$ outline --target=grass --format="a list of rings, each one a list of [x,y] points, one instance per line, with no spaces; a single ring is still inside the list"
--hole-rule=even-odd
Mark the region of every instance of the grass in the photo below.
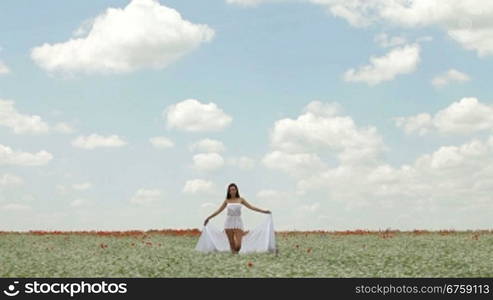
[[[405,232],[393,231],[297,232],[275,232],[279,252],[238,255],[227,253],[201,253],[194,250],[200,232],[196,230],[156,230],[143,232],[0,232],[0,277],[7,277],[493,277],[493,262],[491,255],[493,248],[493,231],[417,231]]]

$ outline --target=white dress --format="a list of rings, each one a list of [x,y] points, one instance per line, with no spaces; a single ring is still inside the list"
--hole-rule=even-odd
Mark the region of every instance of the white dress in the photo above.
[[[243,229],[243,223],[241,217],[241,212],[242,204],[240,203],[228,203],[227,206],[227,216],[225,220],[224,227],[226,229],[232,229],[236,228]]]
[[[255,229],[249,230],[247,234],[243,236],[239,253],[242,254],[256,252],[277,252],[277,248],[274,229],[272,213],[266,215],[266,217]],[[209,222],[203,228],[202,232],[196,245],[195,250],[202,252],[222,252],[231,251],[231,250],[228,238],[224,229],[220,230]],[[239,228],[243,229],[243,223],[241,219],[241,208],[242,204],[238,203],[228,203],[227,215],[224,226],[225,228]]]

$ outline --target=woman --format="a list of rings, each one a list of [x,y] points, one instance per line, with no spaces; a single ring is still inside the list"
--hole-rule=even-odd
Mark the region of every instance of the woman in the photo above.
[[[242,204],[251,209],[260,212],[268,214],[272,213],[268,210],[263,210],[255,207],[251,205],[244,199],[240,195],[236,184],[232,183],[228,186],[226,199],[224,201],[217,211],[215,212],[204,221],[204,226],[206,226],[210,219],[217,215],[221,212],[227,207],[227,215],[224,226],[226,234],[228,238],[231,250],[233,254],[237,254],[240,251],[243,234],[243,223],[241,217],[241,210]]]

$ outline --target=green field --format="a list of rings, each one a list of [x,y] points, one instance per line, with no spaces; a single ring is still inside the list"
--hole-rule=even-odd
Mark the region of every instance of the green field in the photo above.
[[[197,233],[173,234],[156,231],[129,234],[93,233],[72,233],[44,234],[4,232],[0,234],[0,277],[7,277],[493,277],[493,231],[441,232],[357,232],[283,233],[275,232],[279,251],[277,255],[270,253],[235,255],[228,253],[201,253],[194,250],[198,237]]]

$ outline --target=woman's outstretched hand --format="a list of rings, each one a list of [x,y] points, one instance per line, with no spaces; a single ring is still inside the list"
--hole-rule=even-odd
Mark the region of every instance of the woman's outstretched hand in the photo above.
[[[209,220],[209,218],[207,218],[204,222],[204,226],[206,226]]]
[[[266,210],[265,213],[267,214],[271,214],[271,211],[270,210]]]

